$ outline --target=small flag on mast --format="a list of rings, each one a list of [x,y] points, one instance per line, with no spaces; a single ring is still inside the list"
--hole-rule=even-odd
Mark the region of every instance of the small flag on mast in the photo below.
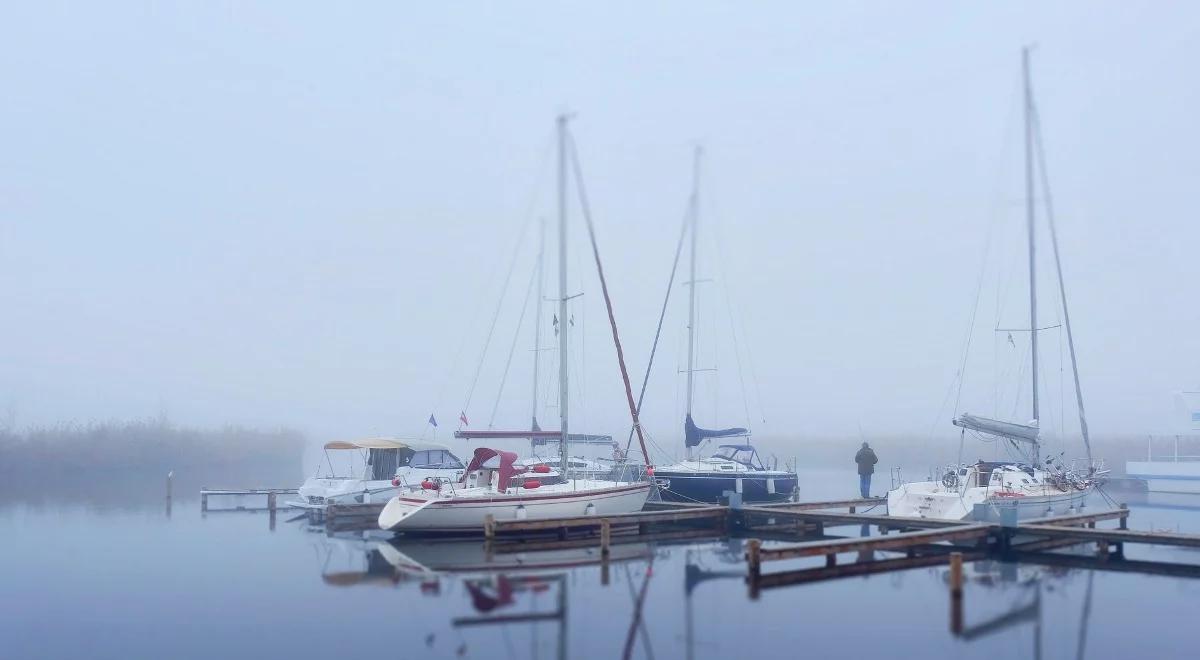
[[[460,414],[459,421],[465,426],[469,426],[469,422],[464,410]]]
[[[1015,342],[1011,332],[1009,332],[1007,336],[1007,340],[1010,345],[1012,345],[1015,349]]]
[[[436,428],[438,425],[437,421],[434,415],[432,414],[431,414],[428,419],[428,424]]]

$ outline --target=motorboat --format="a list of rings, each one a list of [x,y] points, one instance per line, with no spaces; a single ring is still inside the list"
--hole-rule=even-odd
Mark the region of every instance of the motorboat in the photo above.
[[[465,466],[449,447],[437,443],[393,438],[370,438],[350,441],[339,440],[325,443],[325,460],[319,469],[327,471],[323,477],[320,472],[298,488],[299,501],[290,502],[291,507],[321,509],[330,504],[383,502],[400,493],[420,488],[422,483],[440,480],[455,480],[462,476]],[[335,461],[331,452],[348,454],[347,461]],[[348,461],[349,467],[342,467]]]

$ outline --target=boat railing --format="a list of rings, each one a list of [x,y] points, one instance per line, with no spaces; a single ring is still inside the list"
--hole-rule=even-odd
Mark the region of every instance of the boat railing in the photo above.
[[[1193,462],[1200,461],[1200,455],[1180,454],[1181,442],[1188,441],[1195,447],[1197,441],[1200,441],[1200,436],[1194,435],[1177,435],[1173,436],[1173,451],[1165,456],[1161,455],[1157,456],[1154,455],[1153,446],[1156,439],[1154,435],[1147,435],[1147,462]]]

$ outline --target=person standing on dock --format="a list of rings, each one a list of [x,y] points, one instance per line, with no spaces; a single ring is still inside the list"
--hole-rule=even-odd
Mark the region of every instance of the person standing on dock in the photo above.
[[[874,466],[878,463],[878,459],[875,453],[867,442],[863,442],[861,447],[855,455],[855,461],[858,467],[858,472],[860,479],[860,493],[861,497],[866,498],[870,497],[870,488],[872,475],[874,471]]]

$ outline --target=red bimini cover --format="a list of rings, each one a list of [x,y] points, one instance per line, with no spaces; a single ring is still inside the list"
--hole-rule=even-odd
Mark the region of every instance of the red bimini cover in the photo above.
[[[471,461],[460,482],[465,483],[468,475],[478,470],[487,461],[498,455],[500,459],[498,471],[497,492],[505,492],[510,478],[515,474],[522,473],[525,469],[518,469],[513,465],[517,459],[517,454],[484,447],[476,448]]]

